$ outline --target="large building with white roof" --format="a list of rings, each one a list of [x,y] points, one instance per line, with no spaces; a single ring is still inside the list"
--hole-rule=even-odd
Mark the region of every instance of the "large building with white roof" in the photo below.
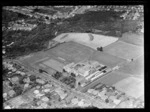
[[[64,70],[70,73],[74,73],[77,77],[79,75],[85,77],[96,72],[99,68],[103,67],[104,65],[101,64],[96,61],[82,61],[84,62],[80,62],[75,64],[76,63],[71,63],[65,66],[64,65]]]

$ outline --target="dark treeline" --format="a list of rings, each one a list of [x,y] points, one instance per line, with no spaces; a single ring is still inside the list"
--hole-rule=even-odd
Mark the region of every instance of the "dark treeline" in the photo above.
[[[7,57],[11,57],[12,55],[15,57],[34,52],[42,50],[46,48],[46,44],[47,42],[55,37],[55,31],[58,34],[66,32],[92,32],[92,29],[95,29],[103,31],[102,35],[104,31],[109,32],[104,35],[121,37],[122,33],[130,31],[135,31],[137,26],[138,26],[138,21],[134,20],[121,20],[123,19],[119,16],[125,12],[104,11],[90,11],[83,14],[78,14],[73,17],[66,19],[57,19],[53,20],[51,24],[45,24],[41,22],[39,22],[40,20],[35,19],[35,22],[38,26],[34,29],[31,31],[3,31],[3,39],[8,42],[4,43],[4,44],[8,44],[12,42],[16,42],[15,43],[11,48],[8,48],[5,50],[9,52],[6,52]],[[5,11],[5,9],[2,13],[3,19],[3,23],[4,23],[8,24],[10,21],[14,21],[22,17],[26,20],[31,20],[17,13],[16,13],[9,11]],[[60,24],[56,24],[60,22],[63,22]],[[34,11],[39,11],[38,9]],[[31,18],[32,21],[34,19],[32,18]]]

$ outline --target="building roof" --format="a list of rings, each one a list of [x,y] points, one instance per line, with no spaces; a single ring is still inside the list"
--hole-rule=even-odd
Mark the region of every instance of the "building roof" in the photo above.
[[[16,107],[17,106],[18,106],[26,102],[28,102],[20,96],[19,96],[15,98],[10,101],[11,104]]]
[[[56,88],[55,91],[56,93],[57,91],[57,94],[61,97],[59,98],[64,99],[67,95],[67,93],[63,93],[65,92],[60,88]]]
[[[77,104],[78,103],[78,99],[76,98],[74,98],[70,101],[74,104]]]
[[[75,65],[74,65],[73,69],[80,73],[80,74],[84,74],[85,72],[89,71],[93,68],[94,68],[98,66],[102,64],[98,64],[100,63],[96,61],[91,61],[87,60],[89,61],[80,62]]]

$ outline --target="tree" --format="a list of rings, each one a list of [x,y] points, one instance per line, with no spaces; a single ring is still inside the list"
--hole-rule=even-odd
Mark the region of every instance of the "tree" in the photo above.
[[[112,86],[112,90],[115,90],[115,88],[116,87]]]
[[[98,50],[103,51],[103,47],[99,47],[101,48]]]
[[[44,71],[45,70],[39,69],[39,73],[43,73]]]
[[[109,100],[107,99],[104,101],[107,103],[109,103]]]
[[[103,51],[103,47],[98,47],[97,50],[99,51]]]
[[[29,77],[31,81],[36,81],[36,76],[32,75],[30,76]]]
[[[77,76],[73,73],[71,73],[71,76],[73,77]]]
[[[22,88],[20,86],[16,85],[15,86],[13,89],[16,93],[16,95],[20,95],[22,92]]]

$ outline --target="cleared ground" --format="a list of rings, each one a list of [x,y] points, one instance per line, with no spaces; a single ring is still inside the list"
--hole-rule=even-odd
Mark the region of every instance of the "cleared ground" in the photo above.
[[[98,61],[98,62],[103,64],[109,67],[113,67],[117,65],[121,65],[125,63],[127,61],[124,59],[122,59],[118,57],[114,56],[104,52],[95,51],[90,58],[91,60],[95,60]]]
[[[129,77],[125,79],[120,81],[113,85],[117,88],[117,89],[124,92],[130,96],[137,98],[143,95],[144,93],[144,84],[143,80],[142,80],[138,78],[133,77]]]
[[[118,70],[122,72],[131,74],[137,76],[141,75],[144,76],[144,56],[143,55],[141,56],[135,60],[130,62],[131,63],[129,63],[125,65],[121,68]]]
[[[112,55],[125,59],[129,60],[127,59],[133,59],[138,57],[142,55],[144,51],[144,48],[142,47],[131,44],[121,41],[118,41],[104,48],[104,52],[105,52]]]
[[[119,39],[114,37],[108,36],[100,35],[88,33],[64,33],[62,34],[57,36],[54,40],[58,41],[59,42],[64,42],[73,41],[81,44],[87,46],[96,50],[98,46],[99,47],[104,47],[112,43],[113,43]]]
[[[132,44],[140,46],[143,46],[144,44],[144,34],[140,34],[130,33],[124,33],[120,39],[119,40]]]

